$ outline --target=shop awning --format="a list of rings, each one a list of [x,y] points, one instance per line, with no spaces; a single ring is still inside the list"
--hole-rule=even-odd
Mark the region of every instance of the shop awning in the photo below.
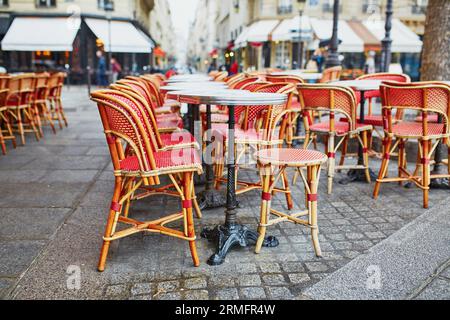
[[[299,36],[300,22],[301,24],[301,31],[300,33],[302,41],[308,41],[312,39],[312,28],[310,22],[309,16],[302,16],[301,21],[299,16],[290,19],[286,19],[281,22],[272,33],[272,41],[298,41]]]
[[[96,36],[99,39],[103,42],[105,51],[109,52],[111,47],[112,52],[121,53],[150,53],[154,46],[152,41],[140,30],[135,27],[132,23],[124,21],[111,21],[111,46],[109,43],[109,25],[108,20],[88,18],[84,20],[88,26]]]
[[[55,18],[33,17],[17,17],[13,21],[2,42],[2,50],[7,51],[72,51],[74,40],[80,27],[80,19]]]
[[[422,49],[423,44],[418,35],[412,31],[398,19],[393,19],[392,24],[391,37],[393,41],[392,44],[392,52],[399,53],[420,53]],[[381,20],[369,20],[363,22],[364,26],[381,42],[385,35],[385,22]]]
[[[339,20],[338,37],[342,42],[339,46],[339,52],[364,52],[364,43],[363,41],[344,20]],[[330,39],[332,37],[333,21],[331,20],[322,20],[314,18],[310,18],[311,25],[313,30],[316,37],[320,40]]]
[[[348,24],[359,37],[363,40],[364,44],[365,50],[370,51],[380,51],[381,49],[381,42],[366,28],[362,22],[356,21],[347,21]]]
[[[272,33],[277,26],[281,22],[278,20],[263,20],[256,22],[251,25],[243,30],[242,32],[235,41],[235,47],[244,47],[250,42],[258,43],[259,42],[266,42],[271,40]]]

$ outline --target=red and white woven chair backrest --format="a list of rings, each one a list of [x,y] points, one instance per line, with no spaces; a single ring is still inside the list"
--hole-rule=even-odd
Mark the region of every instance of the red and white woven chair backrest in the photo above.
[[[303,84],[298,86],[298,89],[302,110],[307,112],[312,111],[322,111],[329,114],[330,128],[334,128],[335,118],[336,118],[335,114],[339,113],[345,116],[349,123],[351,130],[355,130],[356,118],[356,98],[352,89],[324,84]],[[309,114],[304,114],[309,118]],[[310,119],[309,124],[313,123]]]
[[[149,137],[152,143],[152,146],[156,146],[152,149],[157,150],[163,147],[162,141],[159,133],[155,114],[153,110],[143,94],[142,93],[142,88],[131,83],[129,86],[121,84],[111,85],[113,89],[121,91],[132,97],[135,101],[135,105],[131,106],[139,108],[140,112],[145,116],[144,123],[147,126]]]
[[[336,81],[340,79],[342,73],[342,69],[343,70],[341,66],[339,66],[330,68],[324,70],[322,78],[320,81],[320,83],[327,83],[332,81]]]
[[[420,82],[405,84],[394,82],[384,82],[380,88],[383,110],[384,126],[387,131],[392,132],[392,109],[414,110],[422,112],[422,120],[423,128],[427,129],[428,113],[436,113],[442,116],[446,131],[448,131],[450,114],[450,86],[443,83],[433,82]],[[428,133],[424,130],[425,137]]]
[[[286,83],[292,83],[296,85],[305,83],[305,81],[301,78],[297,76],[279,76],[269,75],[265,77],[268,82],[277,83],[281,82]]]
[[[119,161],[122,160],[119,155],[124,153],[117,149],[116,139],[119,138],[127,143],[128,147],[132,149],[139,162],[139,171],[143,172],[153,170],[156,168],[155,162],[153,156],[154,148],[151,143],[149,137],[148,130],[145,126],[144,117],[134,99],[119,91],[113,90],[105,90],[92,93],[93,100],[97,102],[110,149],[115,170],[120,170]]]
[[[245,78],[238,81],[231,86],[232,89],[242,89],[245,85],[256,82],[259,80],[259,77],[247,77],[249,78]]]

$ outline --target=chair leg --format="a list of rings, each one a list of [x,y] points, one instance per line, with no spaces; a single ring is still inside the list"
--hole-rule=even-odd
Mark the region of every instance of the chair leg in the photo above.
[[[347,136],[343,142],[341,156],[339,166],[343,166],[345,163],[346,156],[348,152],[348,138]],[[340,169],[339,172],[341,171]]]
[[[256,245],[255,249],[255,253],[258,254],[260,253],[265,238],[267,227],[266,227],[270,213],[271,204],[271,200],[267,200],[263,197],[261,205],[260,218],[260,225],[258,229],[259,235]],[[272,178],[270,166],[266,166],[261,169],[262,173],[262,181],[263,193],[268,194],[270,190]]]
[[[421,141],[423,153],[422,158],[423,156],[422,163],[422,176],[423,198],[423,207],[428,210],[429,204],[429,197],[430,175],[430,160],[428,154],[429,153],[430,141],[426,140],[427,141]]]
[[[19,132],[22,144],[23,145],[27,144],[26,143],[24,129],[22,119],[22,113],[20,109],[17,109],[17,118],[18,132]]]
[[[193,187],[192,189],[193,183],[193,172],[186,172],[183,176],[183,189],[184,197],[187,202],[192,201]],[[190,239],[195,237],[195,233],[193,217],[193,209],[191,205],[190,208],[185,208],[186,211],[187,235]],[[191,240],[193,241],[189,241],[189,245],[193,262],[195,267],[199,267],[200,263],[197,252],[195,240]]]
[[[42,126],[42,122],[40,116],[39,108],[38,105],[34,105],[32,108],[35,116],[34,115],[34,120],[36,124],[38,132],[42,138],[44,134]]]
[[[192,188],[192,195],[193,203],[196,215],[196,216],[198,219],[202,219],[202,213],[197,200],[195,189],[194,185]]]
[[[288,176],[286,171],[284,171],[283,174],[283,184],[285,191],[286,189],[286,194],[285,194],[288,210],[292,210],[294,206],[291,192],[289,184]]]
[[[368,152],[369,148],[368,139],[368,133],[367,131],[363,131],[362,133],[363,149],[363,156],[365,171],[366,179],[368,183],[371,183],[370,171],[369,164],[369,156]]]
[[[402,169],[405,169],[406,165],[406,161],[405,147],[405,143],[404,139],[399,139],[398,156],[398,177],[402,179],[403,173]],[[402,186],[404,182],[400,181],[399,181],[399,185]]]
[[[1,130],[1,125],[0,128],[0,143],[3,155],[6,155],[6,145],[4,140],[2,131]]]
[[[387,173],[388,169],[391,148],[392,142],[392,138],[387,137],[385,140],[386,143],[384,149],[384,154],[382,163],[377,181],[375,187],[373,196],[375,200],[376,199],[377,199],[379,194],[382,181],[385,177]]]
[[[48,109],[46,104],[44,103],[41,104],[41,105],[44,118],[49,124],[54,134],[56,134],[56,129],[50,113]]]
[[[58,109],[65,126],[66,127],[68,127],[68,123],[63,106],[62,105],[62,101],[60,97],[58,100],[59,107],[58,108]]]
[[[333,185],[333,181],[335,173],[335,147],[334,136],[329,136],[327,140],[327,153],[329,153],[328,166],[328,194],[332,194]]]
[[[320,166],[315,166],[311,168],[311,180],[309,181],[310,187],[311,192],[309,202],[309,211],[310,222],[312,233],[312,240],[316,256],[321,258],[322,254],[321,249],[319,241],[319,234],[317,212],[317,204],[318,182],[318,174],[320,170]]]
[[[113,233],[113,228],[117,215],[120,215],[120,212],[116,212],[114,206],[119,200],[121,193],[122,181],[122,177],[116,177],[115,184],[114,195],[113,193],[112,204],[113,204],[111,210],[110,210],[108,219],[105,232],[105,238],[110,238]],[[101,250],[98,266],[98,271],[103,272],[105,269],[106,261],[110,246],[111,242],[108,240],[104,240]]]

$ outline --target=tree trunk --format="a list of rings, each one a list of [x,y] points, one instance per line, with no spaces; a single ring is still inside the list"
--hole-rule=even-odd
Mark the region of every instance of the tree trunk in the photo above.
[[[429,0],[428,5],[424,39],[424,45],[422,61],[422,68],[421,72],[423,81],[441,80],[450,80],[450,0]]]

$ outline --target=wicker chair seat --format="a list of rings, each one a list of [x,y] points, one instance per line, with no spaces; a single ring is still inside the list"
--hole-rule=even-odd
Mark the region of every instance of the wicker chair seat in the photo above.
[[[310,128],[311,132],[328,133],[330,132],[330,123],[328,122],[321,122],[323,123],[319,123],[313,124]],[[335,130],[336,134],[340,136],[348,134],[351,131],[349,127],[348,123],[342,122],[336,122],[335,125]],[[372,126],[367,124],[368,123],[363,124],[357,123],[355,132],[359,132],[366,131],[374,129],[373,128]]]
[[[274,148],[268,149],[261,150],[255,153],[255,157],[260,163],[264,164],[268,164],[284,166],[284,165],[297,167],[300,166],[305,166],[325,163],[328,159],[326,155],[320,152],[312,150],[296,149],[287,149]]]
[[[412,138],[419,138],[424,136],[423,128],[422,123],[414,122],[402,122],[397,124],[393,125],[392,129],[393,135],[398,136]],[[444,130],[444,124],[434,123],[428,123],[428,136],[442,136],[446,134]]]
[[[201,159],[197,151],[193,149],[181,149],[183,150],[171,151],[160,151],[153,154],[155,162],[156,167],[156,171],[173,172],[181,170],[188,170],[197,171],[202,170]],[[139,161],[137,156],[129,156],[120,162],[120,169],[125,172],[135,172],[140,170]]]

